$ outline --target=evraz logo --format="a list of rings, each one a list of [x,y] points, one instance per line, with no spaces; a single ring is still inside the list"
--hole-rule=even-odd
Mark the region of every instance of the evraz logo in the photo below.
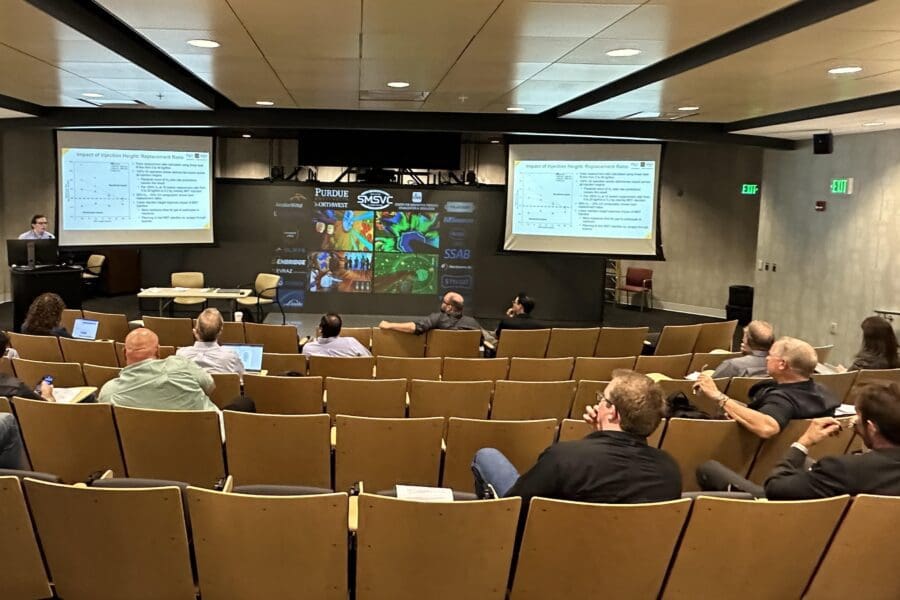
[[[374,189],[372,190],[368,190],[359,194],[357,198],[360,205],[369,210],[382,210],[388,207],[392,204],[392,195],[385,191]]]

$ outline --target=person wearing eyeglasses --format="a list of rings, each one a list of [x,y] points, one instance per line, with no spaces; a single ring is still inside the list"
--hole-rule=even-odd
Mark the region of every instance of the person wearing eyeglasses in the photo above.
[[[698,469],[698,481],[705,490],[713,489],[742,491],[771,500],[801,500],[822,498],[844,495],[871,494],[900,496],[900,384],[892,381],[860,385],[851,392],[851,401],[856,405],[857,415],[851,425],[868,450],[861,453],[827,456],[816,462],[808,456],[813,447],[829,437],[838,435],[844,425],[832,417],[824,417],[812,420],[806,430],[789,448],[781,461],[766,478],[763,486],[757,485],[731,471],[723,470],[714,471],[714,478],[703,478]]]
[[[45,215],[37,214],[32,217],[31,224],[31,229],[19,235],[18,239],[55,239],[55,236],[47,230],[49,221]]]
[[[766,371],[771,379],[755,384],[749,391],[750,401],[747,405],[733,399],[721,392],[709,376],[701,375],[695,387],[695,392],[717,402],[719,407],[724,414],[761,438],[768,439],[778,434],[791,420],[832,416],[840,401],[825,387],[815,382],[811,378],[818,361],[816,352],[811,345],[801,340],[789,337],[781,337],[773,344],[766,358]]]
[[[479,323],[472,317],[463,314],[464,300],[462,295],[453,291],[449,291],[441,297],[440,311],[415,321],[403,322],[391,322],[384,320],[379,323],[379,328],[383,330],[390,330],[419,335],[423,334],[432,329],[451,330],[481,330]]]
[[[493,448],[485,448],[477,451],[472,466],[477,494],[482,498],[522,496],[522,507],[527,507],[531,497],[537,496],[566,500],[601,503],[632,503],[665,501],[680,498],[682,490],[679,466],[669,454],[647,444],[647,437],[656,430],[662,419],[665,397],[658,385],[644,375],[628,370],[616,370],[610,383],[597,397],[597,405],[585,407],[584,418],[595,430],[583,439],[553,444],[542,453],[533,467],[520,476],[517,470],[501,452]]]

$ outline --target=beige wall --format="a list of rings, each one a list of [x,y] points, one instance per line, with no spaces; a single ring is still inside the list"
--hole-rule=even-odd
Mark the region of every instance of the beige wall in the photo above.
[[[802,338],[816,345],[835,344],[830,361],[848,364],[862,340],[858,324],[876,308],[900,310],[900,161],[900,131],[884,132],[836,137],[832,155],[814,155],[809,147],[793,152],[765,151],[763,199],[759,228],[758,260],[777,264],[777,272],[756,271],[755,314],[772,321],[776,325],[777,333]],[[833,196],[828,191],[831,178],[853,177],[855,190],[852,196]],[[826,200],[827,210],[817,213],[813,206],[817,200]],[[836,334],[830,334],[831,323],[836,323]]]
[[[759,197],[740,195],[741,183],[760,183],[763,152],[755,148],[694,144],[667,144],[663,160],[663,170],[660,194],[660,218],[665,261],[622,261],[620,269],[623,274],[629,265],[653,268],[654,307],[664,308],[724,317],[729,284],[753,284],[759,207]]]
[[[0,134],[0,218],[0,228],[3,238],[0,259],[3,274],[0,278],[0,300],[8,300],[10,293],[9,273],[7,268],[5,240],[16,237],[29,229],[31,216],[36,213],[46,214],[51,222],[51,228],[55,227],[56,183],[54,149],[54,134],[49,131],[22,130],[18,131],[5,131]]]

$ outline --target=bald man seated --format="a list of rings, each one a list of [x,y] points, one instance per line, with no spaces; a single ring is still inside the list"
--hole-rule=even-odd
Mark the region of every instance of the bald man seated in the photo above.
[[[207,308],[198,315],[197,324],[193,330],[195,341],[194,346],[179,348],[176,354],[192,361],[209,373],[234,373],[243,374],[245,369],[243,364],[237,353],[231,348],[221,346],[218,341],[224,327],[224,321],[219,310],[215,308]]]
[[[121,371],[119,377],[108,381],[100,390],[98,401],[128,407],[170,410],[219,410],[210,398],[215,386],[211,375],[192,361],[180,356],[170,356],[164,359],[159,359],[159,338],[152,330],[140,328],[129,333],[125,341],[126,366]],[[237,398],[224,409],[253,412],[252,404]]]
[[[420,335],[432,329],[453,330],[482,330],[479,324],[474,318],[463,315],[464,299],[459,293],[451,291],[443,295],[440,311],[415,321],[405,322],[396,322],[382,321],[379,325],[380,329],[396,331]]]
[[[725,360],[717,367],[712,376],[713,379],[732,377],[764,377],[767,373],[767,357],[770,349],[774,342],[774,330],[770,323],[758,320],[753,320],[743,329],[743,336],[740,349],[743,355],[732,359]]]

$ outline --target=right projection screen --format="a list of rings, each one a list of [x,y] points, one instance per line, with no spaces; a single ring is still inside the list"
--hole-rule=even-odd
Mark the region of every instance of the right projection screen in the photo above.
[[[507,200],[504,250],[518,251],[656,256],[658,184],[661,150],[660,144],[548,144],[544,145],[509,145]]]

